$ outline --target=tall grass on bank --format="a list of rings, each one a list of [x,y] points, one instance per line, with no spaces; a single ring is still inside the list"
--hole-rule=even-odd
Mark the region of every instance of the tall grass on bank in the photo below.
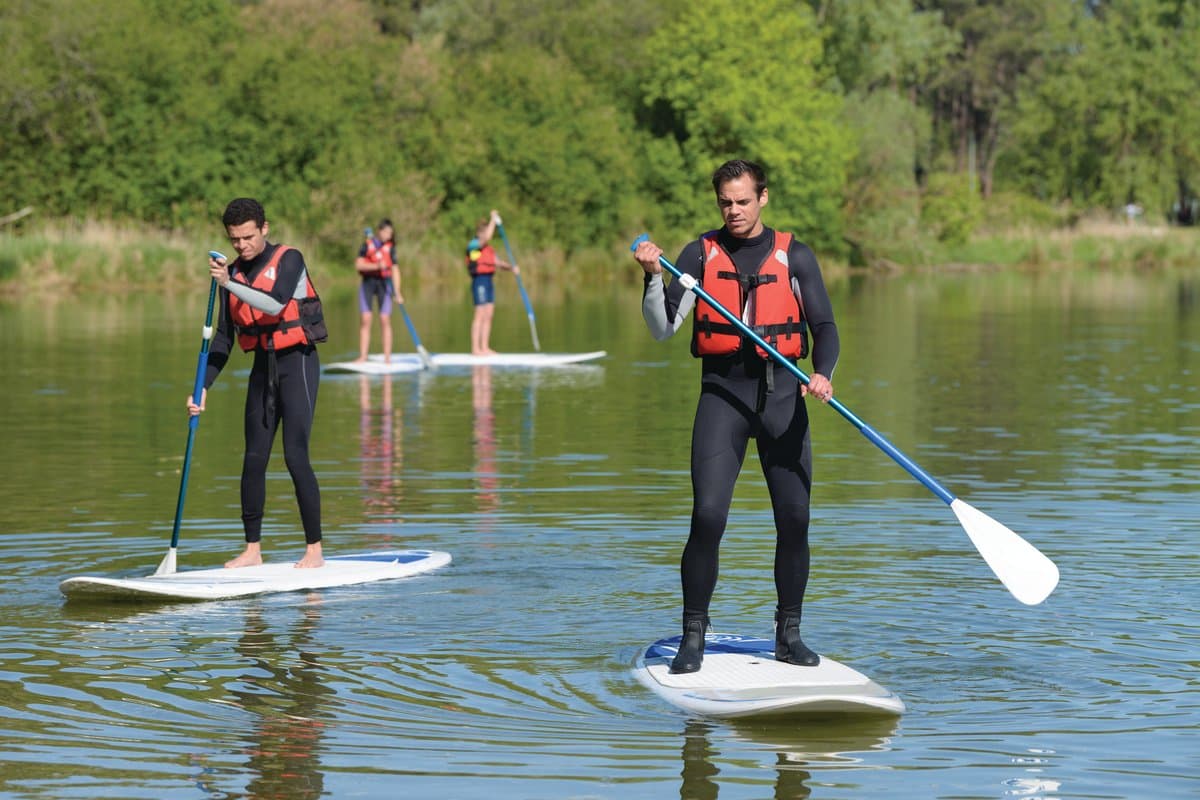
[[[0,295],[118,291],[171,292],[194,290],[199,285],[207,286],[207,251],[212,248],[234,255],[219,235],[164,231],[115,222],[90,220],[82,222],[58,221],[28,227],[18,232],[0,232]],[[610,249],[598,248],[569,255],[558,247],[537,248],[519,240],[514,243],[516,257],[529,288],[550,297],[584,290],[590,285],[640,281],[639,273],[625,246],[615,243]],[[434,295],[464,292],[468,281],[463,252],[466,241],[460,243],[398,242],[398,256],[404,289],[417,288]],[[302,250],[318,291],[356,285],[360,279],[353,265],[361,241],[351,236],[343,247],[319,246],[303,237],[273,226],[270,241],[287,243]]]
[[[109,221],[59,221],[0,233],[0,296],[65,292],[115,291],[166,292],[187,291],[207,283],[207,250],[214,247],[230,252],[219,236],[161,230]],[[1024,227],[1005,230],[990,230],[953,245],[931,239],[895,242],[885,265],[892,270],[986,268],[1058,269],[1079,268],[1115,269],[1200,268],[1200,229],[1084,220],[1069,228]],[[623,241],[570,254],[554,246],[535,248],[528,242],[513,243],[526,286],[549,299],[583,291],[597,285],[640,284],[640,274]],[[401,242],[398,249],[403,286],[436,296],[462,292],[467,281],[461,243]],[[353,286],[359,281],[353,263],[360,242],[350,238],[343,247],[322,247],[284,231],[270,238],[301,248],[319,290]],[[832,259],[821,258],[827,280],[846,274],[847,266]],[[684,242],[666,243],[669,252]]]

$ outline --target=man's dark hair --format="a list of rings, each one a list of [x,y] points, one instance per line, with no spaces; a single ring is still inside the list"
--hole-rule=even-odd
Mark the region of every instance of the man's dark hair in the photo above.
[[[392,222],[389,218],[382,218],[378,224],[377,229],[380,229],[384,227],[392,227],[394,230],[394,226]]]
[[[736,159],[725,162],[713,173],[712,180],[714,191],[719,193],[721,186],[727,182],[741,177],[748,174],[755,180],[756,194],[760,196],[767,187],[767,179],[766,174],[762,167],[755,163],[740,159]]]
[[[266,220],[264,207],[257,201],[251,198],[236,198],[227,205],[222,217],[222,222],[226,227],[240,225],[250,221],[255,222],[257,228],[261,229],[264,225]]]

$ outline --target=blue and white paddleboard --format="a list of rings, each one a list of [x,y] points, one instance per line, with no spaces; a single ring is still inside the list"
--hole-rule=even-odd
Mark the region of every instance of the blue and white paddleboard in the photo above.
[[[699,715],[727,718],[813,714],[858,713],[900,715],[906,710],[900,697],[851,668],[823,655],[817,667],[802,667],[775,660],[773,640],[732,634],[707,633],[702,667],[698,672],[687,674],[670,674],[670,663],[676,654],[681,636],[658,640],[638,656],[632,672],[637,680],[672,705]]]
[[[155,599],[210,600],[234,598],[260,594],[330,588],[412,576],[450,564],[451,556],[445,552],[425,550],[400,550],[326,557],[324,566],[317,568],[297,568],[290,561],[247,567],[188,570],[135,578],[75,577],[60,582],[60,591],[69,599]]]
[[[535,368],[568,366],[598,360],[606,356],[606,350],[576,353],[498,353],[490,355],[474,355],[466,353],[433,353],[430,358],[434,366],[440,368],[452,368],[482,366],[522,368]],[[371,354],[365,362],[335,362],[325,365],[324,372],[347,372],[374,375],[397,374],[422,370],[425,366],[419,355],[411,353],[393,354],[390,361],[384,363],[382,354]]]

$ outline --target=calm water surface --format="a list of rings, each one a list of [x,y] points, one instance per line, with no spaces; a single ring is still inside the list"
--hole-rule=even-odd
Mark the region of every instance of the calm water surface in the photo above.
[[[990,574],[948,509],[829,409],[815,409],[814,567],[805,622],[805,640],[899,693],[910,708],[903,718],[743,724],[688,718],[635,684],[628,671],[639,646],[677,630],[679,558],[691,503],[686,459],[698,377],[684,341],[653,343],[639,319],[640,285],[536,298],[540,339],[546,351],[608,350],[599,365],[549,371],[469,370],[381,379],[325,376],[312,448],[322,485],[328,552],[419,546],[452,552],[451,567],[408,581],[227,602],[177,605],[65,605],[56,585],[73,574],[147,574],[166,553],[187,432],[181,405],[193,378],[206,285],[189,298],[129,298],[0,305],[4,386],[0,391],[0,564],[8,576],[0,600],[0,796],[15,798],[799,798],[1179,798],[1200,796],[1200,663],[1197,436],[1200,432],[1200,275],[974,275],[845,281],[831,286],[845,346],[835,382],[839,398],[958,495],[1021,533],[1060,564],[1062,585],[1041,607],[1015,602]],[[239,548],[240,411],[249,359],[236,359],[213,391],[197,437],[180,552],[181,567],[215,566]],[[774,599],[769,570],[774,528],[753,453],[736,494],[713,611],[717,629],[770,635]],[[290,483],[277,452],[270,479],[264,543],[271,558],[295,558],[302,546]],[[430,350],[463,351],[471,310],[451,299],[422,305],[412,289],[408,306]],[[327,295],[334,339],[322,349],[325,362],[353,355],[356,338],[354,298],[345,290]],[[494,345],[528,351],[529,332],[515,292],[501,286]]]

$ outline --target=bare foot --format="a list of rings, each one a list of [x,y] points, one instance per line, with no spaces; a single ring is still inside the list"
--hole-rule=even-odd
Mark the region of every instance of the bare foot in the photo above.
[[[245,550],[238,556],[228,561],[223,565],[227,568],[235,568],[261,565],[263,562],[261,554],[261,547],[259,543],[248,543]]]
[[[318,568],[324,565],[321,543],[317,542],[306,546],[306,550],[304,555],[295,565],[296,568]]]
[[[497,351],[490,348],[487,348],[480,354],[489,356],[498,354]]]
[[[354,359],[353,363],[362,363],[367,361],[367,355],[360,355],[358,358]]]

